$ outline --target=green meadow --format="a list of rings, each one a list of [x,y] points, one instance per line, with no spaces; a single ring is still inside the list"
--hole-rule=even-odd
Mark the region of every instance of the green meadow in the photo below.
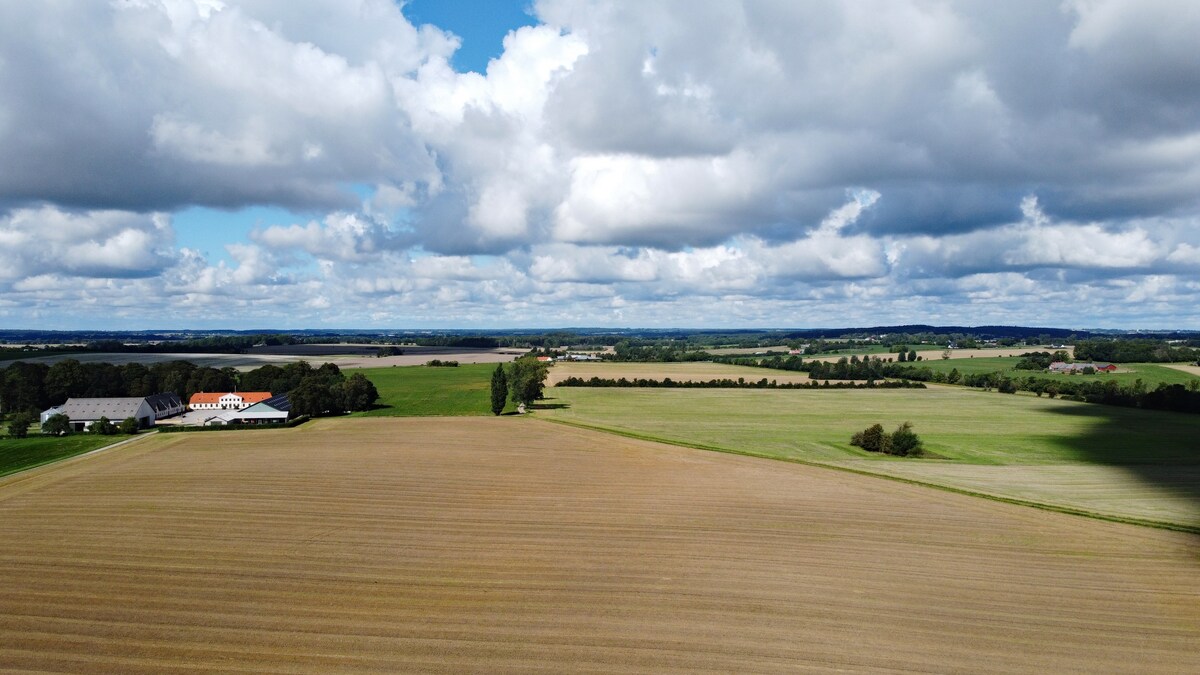
[[[108,436],[85,434],[77,434],[61,437],[40,435],[36,430],[32,430],[27,438],[0,438],[0,476],[6,475],[80,454],[130,438],[122,435]]]
[[[555,408],[535,413],[543,418],[650,439],[771,458],[825,464],[982,494],[1118,518],[1200,528],[1200,444],[1200,416],[1114,407],[933,385],[926,390],[791,390],[550,388],[546,391]],[[909,420],[934,458],[895,458],[869,454],[849,444],[851,434],[877,422],[889,430]]]
[[[490,378],[497,364],[464,364],[457,367],[404,366],[363,369],[346,372],[360,372],[374,383],[380,395],[377,408],[355,415],[362,416],[455,416],[490,415]]]

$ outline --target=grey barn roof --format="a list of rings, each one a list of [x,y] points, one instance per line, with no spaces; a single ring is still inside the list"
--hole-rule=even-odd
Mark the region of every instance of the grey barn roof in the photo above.
[[[118,398],[72,398],[58,408],[73,421],[80,421],[97,420],[101,417],[106,417],[111,421],[120,421],[128,417],[137,417],[139,409],[146,400],[144,397],[122,397]]]
[[[178,395],[173,393],[160,393],[145,397],[145,399],[156,412],[160,412],[174,408],[179,408],[183,407],[183,403]]]

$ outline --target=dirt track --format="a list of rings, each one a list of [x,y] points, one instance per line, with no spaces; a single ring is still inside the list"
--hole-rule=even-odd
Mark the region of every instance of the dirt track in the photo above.
[[[1200,559],[1193,537],[1054,514],[829,470],[633,441],[520,418],[454,420],[344,419],[283,431],[163,436],[133,447],[0,481],[0,670],[21,668],[158,673],[171,670],[524,672],[890,670],[978,672],[1184,672],[1194,667],[1200,638]]]

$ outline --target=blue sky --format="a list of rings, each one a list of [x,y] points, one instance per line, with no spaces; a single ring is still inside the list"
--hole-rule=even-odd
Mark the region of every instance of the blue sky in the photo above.
[[[0,323],[29,328],[622,326],[775,327],[920,323],[1200,329],[1195,306],[1200,287],[1200,68],[1193,43],[1200,30],[1200,5],[1182,0],[1016,0],[1005,4],[871,0],[853,3],[698,0],[679,5],[592,0],[481,2],[362,0],[162,0],[112,3],[0,3],[0,153],[11,160],[0,165]]]
[[[526,0],[411,0],[403,6],[404,14],[415,24],[431,24],[454,33],[462,39],[462,45],[452,58],[452,63],[457,70],[485,73],[488,61],[501,55],[503,51],[503,39],[511,31],[525,25],[535,25],[538,21],[530,14],[530,2]]]

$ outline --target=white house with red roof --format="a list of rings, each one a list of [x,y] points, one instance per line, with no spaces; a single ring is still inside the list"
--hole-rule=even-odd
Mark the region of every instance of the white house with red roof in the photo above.
[[[272,397],[271,392],[197,392],[192,395],[189,401],[189,410],[241,410]]]

